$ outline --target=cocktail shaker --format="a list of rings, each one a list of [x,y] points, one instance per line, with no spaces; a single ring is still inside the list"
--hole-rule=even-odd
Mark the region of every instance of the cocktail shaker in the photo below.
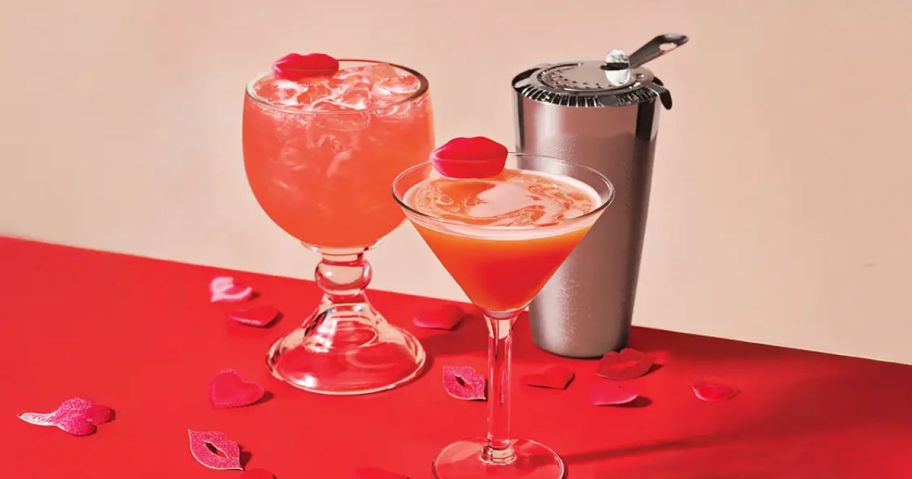
[[[672,105],[670,92],[643,64],[685,43],[688,37],[677,34],[666,34],[655,38],[629,56],[622,50],[611,50],[604,61],[571,61],[541,65],[523,72],[513,78],[519,151],[556,157],[596,169],[613,181],[616,191],[615,200],[576,249],[531,304],[530,315],[533,340],[544,349],[560,355],[575,357],[595,357],[626,346],[632,314],[646,221],[659,111]]]

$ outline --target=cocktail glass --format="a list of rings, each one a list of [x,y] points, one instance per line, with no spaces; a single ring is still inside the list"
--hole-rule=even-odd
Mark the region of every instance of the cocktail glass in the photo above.
[[[554,479],[563,477],[565,470],[561,457],[547,447],[533,440],[511,438],[510,433],[510,378],[511,332],[516,319],[584,236],[613,198],[613,187],[605,177],[590,168],[540,156],[516,153],[508,155],[507,168],[550,175],[557,179],[582,183],[594,190],[593,207],[584,214],[543,225],[515,226],[495,226],[470,224],[429,214],[410,203],[408,193],[411,188],[429,178],[441,178],[429,162],[406,169],[393,183],[394,196],[414,226],[472,302],[482,310],[488,327],[488,347],[487,434],[485,438],[458,441],[444,448],[433,462],[434,476],[443,479],[495,477],[500,478]]]
[[[392,388],[417,376],[425,361],[425,351],[412,335],[389,324],[371,305],[364,292],[371,278],[371,269],[363,254],[403,221],[403,213],[389,196],[389,184],[403,168],[425,161],[433,145],[432,115],[427,80],[419,73],[405,67],[364,60],[343,60],[337,75],[307,84],[275,79],[269,71],[258,76],[247,85],[243,113],[243,144],[246,172],[251,189],[262,208],[275,223],[322,257],[314,276],[324,295],[315,312],[299,327],[274,343],[267,353],[267,365],[274,376],[298,388],[317,393],[341,395],[365,394]],[[318,98],[332,102],[316,107]]]

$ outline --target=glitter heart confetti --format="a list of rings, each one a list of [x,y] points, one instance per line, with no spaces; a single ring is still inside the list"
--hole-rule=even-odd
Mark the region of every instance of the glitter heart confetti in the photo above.
[[[698,399],[709,402],[721,401],[731,399],[739,393],[738,389],[728,385],[719,382],[707,380],[701,380],[694,382],[691,386],[693,392]]]
[[[486,400],[485,388],[486,381],[484,376],[471,367],[453,367],[445,366],[443,369],[443,385],[446,392],[454,398],[465,400]]]
[[[251,298],[253,294],[253,288],[250,286],[236,283],[232,277],[228,276],[219,276],[211,280],[210,284],[211,302],[238,302],[245,301]]]
[[[596,406],[607,406],[627,404],[633,401],[639,396],[638,393],[619,383],[599,380],[594,383],[590,392],[592,404]]]
[[[228,318],[234,321],[248,326],[259,327],[267,327],[278,318],[280,313],[278,309],[272,306],[266,305],[261,305],[239,310],[228,313]]]
[[[618,352],[610,352],[604,355],[597,366],[596,373],[599,376],[614,381],[619,381],[633,379],[644,375],[653,367],[653,361],[652,357],[642,352],[632,348],[626,348]]]
[[[575,375],[573,371],[565,366],[555,365],[547,368],[540,372],[526,375],[521,377],[521,383],[528,386],[563,390],[568,386],[573,379]]]
[[[191,455],[202,465],[212,469],[225,470],[242,470],[243,468],[240,463],[240,448],[238,444],[227,437],[224,433],[212,431],[196,431],[188,429]]]
[[[27,412],[19,415],[20,419],[31,424],[41,426],[54,426],[70,434],[78,436],[88,435],[96,432],[98,425],[111,421],[114,417],[114,411],[109,407],[96,404],[88,399],[77,397],[63,401],[57,409],[48,413]]]
[[[238,372],[228,369],[219,372],[212,380],[210,384],[210,401],[213,407],[218,408],[224,408],[241,407],[253,404],[260,400],[264,396],[265,392],[264,388],[260,385],[254,382],[243,379]]]

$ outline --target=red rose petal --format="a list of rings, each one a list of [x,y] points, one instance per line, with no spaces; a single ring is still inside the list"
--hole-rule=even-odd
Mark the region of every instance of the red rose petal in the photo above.
[[[449,367],[445,366],[443,369],[443,383],[445,391],[454,398],[465,400],[485,400],[485,377],[474,369],[470,367]]]
[[[220,432],[194,431],[188,429],[191,454],[201,464],[209,468],[221,470],[228,470],[233,469],[240,470],[244,469],[240,463],[240,449],[238,444],[228,438],[225,434]]]
[[[647,373],[651,368],[653,364],[653,359],[648,355],[632,348],[626,348],[618,352],[610,352],[604,355],[597,367],[596,374],[610,380],[617,381],[633,379],[641,376]]]
[[[355,472],[355,479],[408,479],[408,476],[391,472],[373,467],[360,467]]]
[[[572,370],[564,366],[557,365],[551,366],[540,372],[526,375],[521,378],[521,383],[530,386],[565,390],[575,376]]]
[[[265,327],[270,325],[279,315],[279,310],[273,306],[261,305],[250,308],[234,311],[228,314],[229,319],[245,325],[256,327]]]
[[[290,53],[280,58],[273,63],[272,69],[273,73],[276,78],[291,80],[297,80],[308,77],[333,75],[339,68],[339,61],[331,56],[321,53],[312,53],[304,55],[294,53]]]
[[[421,311],[413,317],[413,323],[417,326],[422,328],[450,330],[454,329],[461,321],[465,313],[460,306],[453,304],[446,304],[438,308]]]
[[[54,426],[73,435],[81,436],[91,434],[97,430],[97,426],[113,419],[114,413],[112,409],[105,406],[100,406],[87,399],[78,397],[63,401],[57,409],[49,413],[37,413],[29,412],[21,414],[19,418],[28,423],[41,426]]]
[[[692,389],[696,397],[704,401],[712,402],[717,401],[728,400],[738,394],[738,389],[728,385],[717,382],[705,380],[699,380],[692,384]]]
[[[431,161],[435,169],[442,175],[452,178],[482,178],[495,176],[503,170],[508,152],[505,146],[485,137],[479,137],[465,138],[461,137],[453,139],[431,152]]]
[[[220,276],[213,279],[210,284],[211,302],[239,302],[249,300],[253,293],[253,288],[249,286],[235,283],[233,278],[228,276]]]
[[[239,475],[240,479],[276,479],[273,473],[265,469],[250,469],[246,470]]]
[[[638,397],[638,393],[630,389],[619,383],[608,381],[596,381],[591,390],[591,396],[592,404],[596,406],[617,405],[630,403]]]
[[[216,375],[212,380],[210,386],[210,400],[213,407],[220,408],[240,407],[253,404],[260,400],[265,394],[264,388],[260,385],[254,382],[244,380],[236,371],[230,370],[223,370]]]

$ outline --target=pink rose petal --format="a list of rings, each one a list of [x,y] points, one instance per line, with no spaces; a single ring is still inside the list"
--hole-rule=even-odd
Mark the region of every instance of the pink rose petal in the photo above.
[[[373,467],[360,467],[355,472],[355,479],[408,479],[408,476],[391,472]]]
[[[234,311],[228,314],[229,319],[245,325],[257,327],[265,327],[271,324],[279,315],[279,310],[273,306],[263,305],[245,309]]]
[[[87,399],[78,397],[66,400],[54,411],[49,413],[39,413],[29,412],[21,414],[19,418],[28,423],[41,426],[55,426],[64,431],[77,436],[92,434],[97,430],[97,425],[108,422],[113,419],[114,413],[112,409],[105,406],[98,405]]]
[[[210,384],[210,400],[213,407],[220,408],[240,407],[253,404],[260,400],[265,394],[264,388],[260,385],[254,382],[245,380],[235,371],[226,369],[218,373],[212,380]]]
[[[591,396],[592,404],[596,406],[619,405],[630,403],[638,397],[638,393],[630,389],[619,383],[608,381],[596,381],[591,390]]]
[[[238,444],[227,437],[224,433],[218,432],[196,431],[188,430],[191,454],[201,464],[209,468],[221,470],[228,470],[233,469],[240,470],[244,469],[240,463],[240,449]]]
[[[727,400],[738,394],[738,389],[721,383],[707,380],[699,380],[692,384],[692,389],[696,397],[704,401],[710,401],[708,402]]]
[[[273,473],[265,469],[259,469],[252,469],[246,470],[240,474],[240,479],[276,479]]]
[[[253,287],[235,283],[233,278],[228,276],[220,276],[213,279],[210,284],[211,302],[239,302],[249,300],[253,293]]]
[[[485,377],[474,369],[470,367],[451,367],[445,366],[443,369],[443,383],[445,391],[454,398],[465,400],[485,400]]]
[[[417,326],[422,328],[450,330],[454,329],[461,321],[465,313],[461,307],[454,304],[446,304],[437,308],[428,310],[421,311],[414,316],[413,323]]]
[[[526,375],[521,378],[521,383],[530,386],[565,390],[574,377],[574,372],[565,366],[555,365],[547,368],[540,372]]]
[[[610,352],[604,355],[597,366],[596,373],[597,375],[613,381],[619,381],[633,379],[641,376],[647,373],[651,368],[653,364],[653,359],[648,355],[642,352],[632,348],[626,348],[618,352]]]

